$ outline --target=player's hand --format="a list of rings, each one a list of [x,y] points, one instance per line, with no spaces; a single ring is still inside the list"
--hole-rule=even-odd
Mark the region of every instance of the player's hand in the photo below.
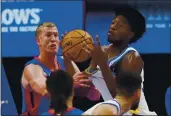
[[[63,54],[64,59],[70,61],[74,61],[74,57],[71,56],[73,55],[71,55],[67,52],[68,53]]]
[[[86,48],[85,46],[84,50],[90,54],[92,58],[93,62],[94,62],[98,65],[100,65],[98,66],[105,64],[103,63],[107,63],[108,59],[108,57],[104,50],[101,48],[100,41],[98,35],[96,35],[96,42],[94,44],[94,48],[92,49]]]
[[[82,72],[77,72],[79,73],[74,74],[73,78],[74,80],[74,86],[78,87],[82,87],[86,88],[91,86],[92,83],[91,82],[89,78],[88,79],[88,75],[87,75]]]

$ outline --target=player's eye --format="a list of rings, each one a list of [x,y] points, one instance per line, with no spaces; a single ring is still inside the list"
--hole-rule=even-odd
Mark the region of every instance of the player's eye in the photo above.
[[[59,35],[55,34],[53,35],[56,37]]]
[[[49,38],[50,36],[51,38],[51,34],[49,33],[45,35]]]

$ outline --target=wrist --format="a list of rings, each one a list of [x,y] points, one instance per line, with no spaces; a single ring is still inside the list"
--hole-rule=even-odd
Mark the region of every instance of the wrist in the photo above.
[[[95,67],[89,66],[84,72],[89,75],[91,75],[97,72],[98,71],[97,67]]]
[[[101,62],[100,64],[99,62],[99,67],[106,67],[107,66],[108,68],[108,63],[106,62]]]
[[[90,64],[88,68],[92,70],[97,70],[97,65],[92,65]]]

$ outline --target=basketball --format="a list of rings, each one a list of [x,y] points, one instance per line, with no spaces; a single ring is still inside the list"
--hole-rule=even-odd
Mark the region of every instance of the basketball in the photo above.
[[[61,42],[62,52],[65,56],[66,53],[68,53],[74,58],[74,62],[82,62],[86,60],[90,57],[88,53],[84,50],[81,48],[85,48],[83,47],[88,46],[89,48],[93,48],[93,39],[90,34],[83,30],[75,30],[71,31],[65,35]]]

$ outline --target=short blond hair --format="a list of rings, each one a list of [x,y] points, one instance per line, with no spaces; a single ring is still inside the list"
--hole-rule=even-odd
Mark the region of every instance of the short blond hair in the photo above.
[[[36,38],[41,32],[41,28],[44,27],[56,27],[56,24],[55,24],[51,22],[46,22],[42,23],[37,27],[36,32]]]

